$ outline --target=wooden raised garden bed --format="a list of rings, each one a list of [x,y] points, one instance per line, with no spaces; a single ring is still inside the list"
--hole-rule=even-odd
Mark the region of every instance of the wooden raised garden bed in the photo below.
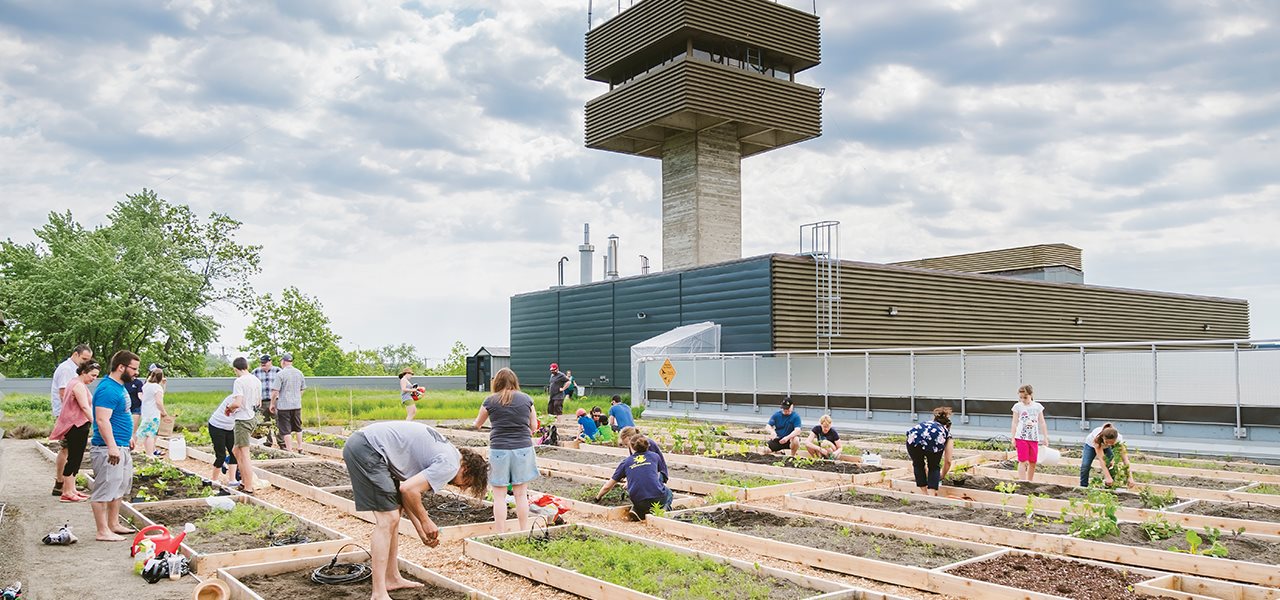
[[[1134,469],[1132,473],[1136,484],[1154,486],[1158,488],[1191,488],[1205,490],[1229,491],[1248,486],[1249,482],[1233,479],[1212,478],[1199,476],[1185,476],[1150,473]],[[1078,482],[1079,465],[1072,463],[1062,463],[1055,465],[1037,465],[1036,478],[1042,481],[1067,485],[1073,485]],[[993,462],[981,465],[978,474],[1008,477],[1008,475],[990,474],[981,472],[991,469],[1016,473],[1018,462],[1010,460]],[[1094,465],[1092,471],[1094,475],[1101,476],[1100,469]]]
[[[666,483],[674,490],[703,495],[709,495],[726,490],[741,500],[755,500],[782,496],[789,493],[814,489],[831,485],[826,482],[767,476],[741,471],[735,471],[679,464],[668,464],[670,480]],[[610,479],[621,457],[556,447],[544,447],[537,448],[538,464],[542,467],[561,472]]]
[[[1253,512],[1264,512],[1270,506],[1262,505],[1255,511],[1240,511],[1238,516],[1230,515],[1228,511],[1195,510],[1196,501],[1186,501],[1174,498],[1169,505],[1170,498],[1151,495],[1145,496],[1122,490],[1115,490],[1120,506],[1117,511],[1118,518],[1136,521],[1163,518],[1180,525],[1196,528],[1212,527],[1230,531],[1242,529],[1251,533],[1280,535],[1280,523],[1250,520],[1247,516]],[[967,487],[956,487],[957,480],[951,480],[939,490],[940,495],[949,498],[974,501],[993,505],[1012,506],[1020,510],[1029,504],[1037,509],[1059,511],[1069,508],[1071,499],[1082,501],[1087,498],[1087,489],[1040,482],[1030,483],[990,479],[982,476],[970,477],[966,475],[956,478]],[[894,481],[891,485],[893,489],[907,492],[916,490],[914,482]],[[998,485],[1015,486],[1017,491],[1009,494],[991,489]],[[1160,508],[1143,508],[1149,506]]]
[[[735,471],[740,471],[777,477],[826,481],[864,485],[881,482],[906,473],[906,469],[886,469],[842,461],[795,461],[784,455],[736,455],[700,456],[667,452],[664,447],[664,454],[668,465],[682,464]],[[621,458],[629,454],[625,449],[584,443],[578,450],[607,454]],[[774,463],[788,464],[797,466],[782,466]]]
[[[1257,498],[1263,494],[1250,493],[1245,489],[1250,485],[1246,482],[1234,482],[1236,487],[1224,490],[1204,487],[1214,480],[1198,478],[1187,482],[1200,485],[1176,486],[1141,482],[1141,476],[1135,474],[1135,492],[1147,489],[1160,493],[1171,493],[1182,499],[1198,499],[1222,501],[1255,501],[1280,506],[1280,496],[1274,496],[1270,499]],[[1078,475],[1065,475],[1043,474],[1037,471],[1036,482],[1077,488],[1079,481]],[[1015,471],[989,467],[977,467],[972,471],[977,475],[994,478],[1013,479],[1016,475]]]
[[[1028,511],[1016,505],[1003,506],[862,487],[845,487],[840,489],[785,496],[785,508],[813,514],[893,528],[929,531],[936,535],[1135,566],[1153,568],[1266,585],[1280,585],[1280,537],[1218,532],[1229,553],[1229,558],[1207,555],[1208,542],[1203,543],[1198,554],[1171,552],[1170,547],[1189,548],[1182,532],[1171,532],[1167,539],[1152,541],[1138,522],[1119,521],[1115,533],[1105,534],[1098,540],[1071,535],[1071,528],[1056,511]]]
[[[1074,600],[1128,600],[1135,597],[1134,586],[1161,574],[1155,571],[1124,569],[1091,561],[1083,561],[1013,550],[1005,550],[995,554],[977,558],[943,568],[943,573],[971,581],[1003,589],[1004,593],[997,595],[985,595],[981,597],[1064,598]]]
[[[144,525],[163,524],[176,536],[188,522],[194,523],[198,529],[187,536],[182,545],[182,552],[191,559],[193,569],[199,576],[206,576],[223,567],[337,553],[350,540],[347,536],[287,512],[258,499],[243,495],[225,496],[237,504],[234,515],[224,514],[216,525],[200,519],[212,516],[214,512],[205,499],[180,500],[124,505],[123,511]],[[295,539],[297,535],[305,536],[308,540]]]
[[[891,600],[899,597],[872,591],[849,588],[843,584],[793,573],[588,526],[565,525],[534,533],[522,532],[465,540],[465,554],[487,564],[584,597],[632,600],[650,600],[678,595],[691,600],[753,600],[778,599],[782,600],[856,598],[871,600]]]
[[[996,546],[954,540],[923,534],[841,522],[782,511],[743,506],[736,503],[674,512],[664,518],[649,516],[646,521],[657,529],[690,539],[705,540],[747,548],[752,552],[780,559],[902,586],[931,591],[955,593],[957,582],[951,577],[937,577],[933,569],[1000,551]]]
[[[220,568],[216,576],[230,588],[229,600],[294,600],[306,598],[323,598],[327,600],[366,600],[372,593],[370,580],[348,585],[325,585],[313,583],[309,577],[315,568],[327,565],[335,557],[319,556],[266,563]],[[497,600],[491,596],[425,568],[400,558],[399,570],[406,578],[427,584],[424,588],[393,592],[396,600],[451,600],[474,599]],[[368,563],[370,556],[360,551],[342,553],[336,557],[338,564]]]
[[[1135,586],[1135,591],[1145,596],[1179,600],[1280,600],[1280,589],[1262,587],[1177,574],[1158,577]]]
[[[614,487],[599,504],[593,499],[606,480],[557,472],[540,467],[540,477],[529,483],[529,494],[532,499],[544,494],[554,496],[572,511],[576,511],[585,514],[598,515],[617,520],[628,520],[632,505],[625,492],[625,483],[621,483]],[[701,500],[693,497],[676,494],[671,508],[687,508],[700,504]]]
[[[327,433],[305,430],[302,434],[302,442],[299,446],[300,450],[307,453],[335,459],[342,460],[342,450],[346,441],[345,437]]]

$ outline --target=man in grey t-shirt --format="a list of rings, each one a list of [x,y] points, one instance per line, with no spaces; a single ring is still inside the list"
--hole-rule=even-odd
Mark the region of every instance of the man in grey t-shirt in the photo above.
[[[421,498],[425,492],[440,492],[447,484],[458,487],[477,497],[482,497],[487,490],[489,465],[479,454],[467,448],[456,448],[434,429],[422,423],[407,421],[388,421],[371,424],[353,434],[343,447],[343,456],[351,481],[356,511],[374,511],[375,523],[371,546],[373,598],[385,598],[389,590],[417,586],[401,576],[397,570],[398,529],[402,515],[409,519],[424,544],[430,547],[438,546],[438,528],[425,509]]]
[[[284,353],[281,357],[282,368],[271,378],[269,411],[276,416],[277,425],[286,450],[295,451],[300,447],[302,424],[301,414],[302,404],[302,394],[306,387],[304,374],[294,366],[291,353]],[[292,443],[289,437],[292,433]]]

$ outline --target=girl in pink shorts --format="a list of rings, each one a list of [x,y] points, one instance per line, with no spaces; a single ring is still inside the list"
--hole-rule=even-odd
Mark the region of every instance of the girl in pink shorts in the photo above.
[[[1011,437],[1013,438],[1017,454],[1019,478],[1029,482],[1034,479],[1039,447],[1047,442],[1047,427],[1044,416],[1044,406],[1033,400],[1033,388],[1029,385],[1023,385],[1018,389],[1019,401],[1012,409]]]

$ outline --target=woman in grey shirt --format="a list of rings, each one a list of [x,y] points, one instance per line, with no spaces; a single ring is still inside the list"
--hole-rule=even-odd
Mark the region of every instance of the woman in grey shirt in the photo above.
[[[529,504],[527,494],[527,483],[539,477],[532,437],[539,426],[531,397],[521,392],[516,374],[508,368],[503,368],[494,376],[491,389],[495,392],[486,398],[473,425],[478,429],[487,421],[491,422],[489,455],[491,466],[489,477],[493,498],[493,513],[499,534],[504,531],[507,512],[507,487],[512,486],[520,531],[528,528]]]

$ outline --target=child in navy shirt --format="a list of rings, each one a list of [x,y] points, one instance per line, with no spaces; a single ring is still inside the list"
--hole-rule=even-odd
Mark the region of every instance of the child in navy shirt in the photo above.
[[[623,460],[618,466],[610,481],[605,483],[596,497],[597,501],[601,500],[614,486],[624,479],[626,480],[626,491],[633,504],[632,515],[638,520],[643,520],[655,504],[660,506],[664,510],[670,510],[673,497],[671,490],[663,483],[660,473],[660,457],[649,450],[649,440],[643,436],[635,436],[630,441],[630,448],[632,455]]]

